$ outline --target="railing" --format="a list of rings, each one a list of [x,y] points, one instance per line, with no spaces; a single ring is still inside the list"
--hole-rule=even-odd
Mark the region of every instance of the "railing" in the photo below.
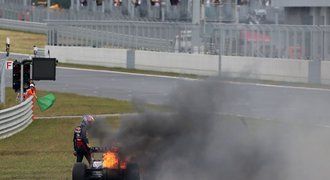
[[[283,25],[254,25],[238,24],[234,25],[226,24],[210,24],[210,26],[207,25],[205,29],[213,32],[209,41],[212,45],[210,51],[213,54],[219,54],[219,50],[221,55],[234,56],[244,56],[268,58],[302,59],[303,60],[330,60],[330,26],[307,26],[299,25],[301,26]]]
[[[40,23],[21,21],[4,19],[0,18],[0,28],[5,29],[16,30],[20,31],[24,31],[36,33],[44,33],[44,35],[47,31],[47,27],[46,23]]]
[[[192,52],[193,46],[199,47],[199,53],[212,54],[220,54],[230,56],[244,56],[268,58],[302,59],[305,60],[330,60],[330,26],[319,26],[266,25],[229,24],[211,23],[206,23],[199,26],[186,23],[154,22],[120,21],[66,21],[55,20],[47,22],[50,28],[48,45],[84,46],[99,47],[113,47],[139,49],[172,52]],[[194,43],[194,37],[201,40]],[[197,35],[193,32],[197,30]]]
[[[48,33],[48,45],[69,46],[110,47],[168,52],[192,52],[193,46],[200,48],[200,53],[211,54],[220,54],[230,56],[244,56],[268,58],[300,59],[304,60],[330,60],[330,26],[266,25],[228,24],[210,23],[206,23],[199,26],[187,23],[128,21],[96,21],[84,20],[80,21],[54,20],[47,21],[47,25],[42,23],[33,23],[29,22],[0,19],[0,28],[4,28],[42,33]],[[194,42],[193,38],[199,36],[200,42]]]
[[[0,111],[0,139],[3,139],[13,135],[21,131],[27,127],[32,121],[33,112],[32,109],[33,103],[32,98],[34,97],[30,97],[19,105],[7,109],[1,110]]]
[[[110,47],[123,48],[147,50],[169,52],[173,52],[176,41],[176,36],[180,36],[186,29],[186,33],[191,28],[189,25],[170,23],[145,23],[110,21],[97,22],[87,21],[80,21],[76,23],[68,24],[65,21],[61,22],[52,22],[54,21],[48,23],[49,30],[48,33],[48,45],[69,46],[78,46],[101,47]]]

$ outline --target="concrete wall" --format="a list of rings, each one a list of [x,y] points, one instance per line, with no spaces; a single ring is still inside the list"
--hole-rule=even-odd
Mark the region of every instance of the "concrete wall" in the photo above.
[[[194,54],[172,53],[154,52],[148,51],[135,51],[135,68],[138,69],[161,71],[181,73],[189,74],[208,75],[217,75],[219,67],[219,56],[205,55]]]
[[[60,62],[97,65],[109,67],[125,67],[138,69],[181,73],[203,75],[219,75],[219,57],[216,55],[186,54],[180,53],[172,53],[145,51],[139,51],[120,49],[92,48],[86,47],[64,47],[46,46],[46,53],[49,48],[52,57],[57,58]],[[321,78],[325,79],[322,82],[330,81],[330,62],[323,62],[320,70],[321,63],[311,63],[311,61],[286,59],[259,58],[251,57],[245,57],[223,56],[221,62],[222,75],[230,77],[250,78],[264,80],[284,81],[293,82],[307,82],[315,78],[317,82]]]
[[[109,67],[121,67],[126,68],[127,52],[127,50],[123,49],[96,48],[88,47],[76,47],[54,46],[47,46],[45,47],[45,51],[46,53],[49,49],[50,51],[51,57],[56,57],[59,61],[60,62],[78,64],[95,65]]]
[[[330,84],[330,61],[323,61],[321,64],[321,80],[322,84]]]
[[[258,79],[267,80],[281,81],[296,82],[308,82],[309,65],[309,61],[299,60],[278,59],[266,58],[245,57],[223,56],[221,65],[222,69],[222,75],[232,77],[238,77]]]

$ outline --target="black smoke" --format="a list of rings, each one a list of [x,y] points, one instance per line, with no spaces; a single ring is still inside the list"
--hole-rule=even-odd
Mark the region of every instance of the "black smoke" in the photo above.
[[[213,81],[203,81],[201,82],[188,82],[181,85],[172,93],[166,106],[166,112],[163,110],[151,110],[147,109],[142,101],[135,101],[136,108],[141,112],[139,115],[123,119],[119,131],[112,138],[121,143],[122,150],[140,164],[143,169],[145,179],[233,179],[240,180],[255,179],[259,174],[259,172],[264,166],[276,164],[278,160],[269,155],[270,152],[265,151],[254,139],[250,138],[246,124],[241,121],[233,120],[233,123],[217,113],[226,100],[226,89],[219,84]],[[274,173],[269,176],[276,177]]]
[[[163,180],[167,179],[176,180],[205,179],[228,180],[279,180],[322,179],[328,175],[323,172],[317,173],[316,167],[311,166],[311,162],[317,163],[323,156],[315,156],[310,149],[311,145],[300,142],[297,138],[315,137],[315,133],[305,134],[305,130],[316,131],[308,127],[304,129],[289,124],[274,122],[267,122],[260,120],[251,120],[218,114],[234,94],[235,98],[239,98],[241,92],[226,88],[224,84],[214,80],[204,80],[206,81],[187,82],[182,84],[173,91],[164,109],[157,110],[148,108],[143,101],[136,100],[134,104],[139,112],[137,116],[122,118],[119,130],[110,130],[104,126],[98,129],[99,137],[104,138],[103,142],[107,143],[116,141],[120,143],[122,152],[140,164],[145,180]]]

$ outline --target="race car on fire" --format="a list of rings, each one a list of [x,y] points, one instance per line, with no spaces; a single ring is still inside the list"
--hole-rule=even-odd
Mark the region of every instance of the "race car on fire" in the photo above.
[[[82,162],[78,162],[74,164],[72,172],[72,179],[75,180],[99,179],[108,180],[140,180],[140,175],[139,168],[138,164],[131,162],[126,158],[119,152],[119,148],[113,147],[109,148],[103,147],[91,147],[90,150],[92,154],[98,153],[102,153],[102,159],[98,160],[93,159],[90,167]]]

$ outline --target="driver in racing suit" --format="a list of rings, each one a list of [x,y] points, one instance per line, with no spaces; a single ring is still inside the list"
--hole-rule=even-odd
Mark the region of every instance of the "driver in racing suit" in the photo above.
[[[91,166],[92,160],[91,154],[90,152],[89,141],[87,135],[87,128],[93,124],[95,120],[94,120],[93,116],[89,115],[85,115],[82,117],[82,121],[81,124],[74,129],[73,141],[74,151],[74,155],[77,157],[76,162],[82,162],[84,155],[85,157]]]

